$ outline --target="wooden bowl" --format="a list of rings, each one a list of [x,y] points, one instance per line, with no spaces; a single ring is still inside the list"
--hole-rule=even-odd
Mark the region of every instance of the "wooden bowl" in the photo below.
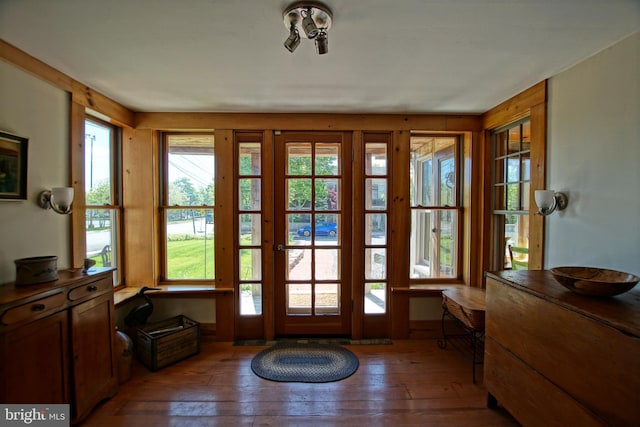
[[[558,282],[570,290],[580,294],[599,297],[605,297],[617,295],[628,291],[634,287],[640,280],[640,278],[632,274],[613,270],[598,268],[574,266],[554,267],[550,271]]]

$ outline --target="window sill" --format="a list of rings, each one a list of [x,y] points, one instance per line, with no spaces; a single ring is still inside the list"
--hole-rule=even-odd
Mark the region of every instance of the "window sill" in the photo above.
[[[145,295],[155,298],[214,298],[220,295],[232,294],[235,290],[227,288],[223,289],[218,289],[214,286],[202,285],[161,285],[156,287],[161,290],[146,291]],[[125,287],[114,292],[114,302],[116,307],[122,305],[136,297],[140,287]]]
[[[442,295],[442,291],[450,289],[458,289],[467,286],[460,284],[415,284],[417,285],[391,287],[391,293],[412,297],[431,297],[429,296],[438,297]]]

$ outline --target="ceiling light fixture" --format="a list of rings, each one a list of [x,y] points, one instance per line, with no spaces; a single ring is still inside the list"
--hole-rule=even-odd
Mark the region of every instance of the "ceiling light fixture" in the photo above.
[[[289,35],[284,44],[285,48],[290,52],[294,52],[299,45],[301,36],[311,40],[315,40],[316,48],[317,53],[321,55],[328,53],[328,31],[331,26],[333,17],[331,11],[327,6],[320,2],[314,1],[299,1],[293,3],[286,8],[283,13],[284,25],[289,31]]]

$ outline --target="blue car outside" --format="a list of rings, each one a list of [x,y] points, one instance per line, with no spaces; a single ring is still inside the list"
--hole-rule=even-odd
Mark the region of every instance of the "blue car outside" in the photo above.
[[[337,225],[334,223],[317,223],[315,227],[315,236],[337,236]],[[297,234],[300,236],[305,236],[307,237],[311,235],[311,226],[305,226],[298,229]]]

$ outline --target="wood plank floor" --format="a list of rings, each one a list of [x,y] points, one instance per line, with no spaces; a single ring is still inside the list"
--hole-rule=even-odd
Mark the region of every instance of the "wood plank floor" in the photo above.
[[[218,426],[430,426],[497,426],[519,426],[506,411],[486,409],[486,391],[482,385],[482,367],[477,370],[478,384],[472,384],[470,362],[453,348],[439,349],[435,340],[399,340],[390,345],[347,345],[358,357],[361,364],[356,373],[347,379],[333,383],[313,384],[271,382],[255,376],[250,369],[251,358],[265,346],[234,346],[230,343],[202,342],[202,353],[153,373],[134,361],[132,378],[121,386],[116,396],[97,407],[82,426],[126,427],[168,426],[185,427]]]

